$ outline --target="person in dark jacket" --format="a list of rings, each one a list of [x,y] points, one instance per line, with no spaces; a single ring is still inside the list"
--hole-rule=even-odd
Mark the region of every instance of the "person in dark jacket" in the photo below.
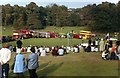
[[[54,47],[53,51],[52,49],[52,54],[53,56],[57,56],[58,55],[57,50],[58,52],[58,48],[56,47]]]
[[[22,48],[22,44],[23,44],[21,40],[20,39],[15,43],[17,44],[17,48]]]
[[[108,40],[105,44],[105,50],[109,50],[110,47],[108,46],[110,46]]]
[[[88,45],[91,45],[92,42],[91,37],[88,41]]]
[[[109,47],[112,48],[113,43],[110,39],[109,42]]]
[[[15,45],[14,44],[13,51],[14,52],[16,52],[16,48],[17,49]]]
[[[17,43],[17,53],[20,53],[21,52],[22,44],[23,44],[21,40],[19,40],[21,39],[17,40],[16,45]]]
[[[86,49],[86,52],[91,52],[91,45],[89,44]]]

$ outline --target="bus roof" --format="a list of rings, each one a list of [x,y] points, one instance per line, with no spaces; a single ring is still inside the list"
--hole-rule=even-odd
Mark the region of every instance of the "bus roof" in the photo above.
[[[87,31],[81,30],[80,33],[91,33],[91,31]]]

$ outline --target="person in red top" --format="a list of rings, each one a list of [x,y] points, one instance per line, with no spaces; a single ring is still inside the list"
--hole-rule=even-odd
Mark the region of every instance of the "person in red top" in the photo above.
[[[111,50],[109,50],[110,52],[110,60],[118,60],[118,58],[116,54],[116,46],[117,45],[113,44]]]
[[[23,46],[21,49],[21,52],[25,52],[25,48]]]

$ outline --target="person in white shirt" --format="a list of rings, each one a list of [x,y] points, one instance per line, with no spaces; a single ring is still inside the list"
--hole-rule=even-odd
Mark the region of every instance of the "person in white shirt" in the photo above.
[[[98,47],[99,43],[97,38],[95,41],[95,52],[98,52]]]
[[[9,61],[11,57],[11,51],[9,49],[9,45],[10,44],[6,43],[2,46],[4,47],[0,50],[0,63],[2,66],[2,77],[8,78],[9,70]]]
[[[74,51],[74,47],[72,45],[70,51],[73,52]]]
[[[35,50],[35,53],[38,53],[38,47],[36,46],[34,46]]]
[[[102,52],[102,59],[107,60],[108,60],[108,57],[109,51],[106,51],[106,50]]]
[[[47,46],[46,45],[45,50],[48,54],[50,52],[50,48]]]
[[[70,46],[67,46],[66,48],[66,52],[69,53],[71,49]]]
[[[31,45],[27,47],[27,52],[32,52],[30,50],[32,45]]]
[[[74,47],[74,52],[72,53],[78,53],[78,48],[76,47]]]
[[[41,56],[46,56],[46,52],[44,47],[41,52]]]
[[[58,52],[59,56],[63,56],[64,52],[64,51],[61,46],[58,50]]]
[[[42,52],[43,48],[43,47],[42,45],[39,49],[40,53]]]

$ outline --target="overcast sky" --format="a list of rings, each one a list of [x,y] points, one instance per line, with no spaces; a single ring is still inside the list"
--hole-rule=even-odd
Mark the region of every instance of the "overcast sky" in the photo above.
[[[101,4],[99,3],[107,1],[113,3],[118,3],[119,0],[0,0],[0,4],[4,5],[9,3],[10,4],[13,6],[13,5],[18,4],[20,6],[25,6],[31,2],[31,1],[36,3],[37,5],[45,7],[47,5],[49,5],[55,3],[59,5],[64,5],[69,8],[79,8],[89,4],[95,4],[93,3],[97,4]]]

